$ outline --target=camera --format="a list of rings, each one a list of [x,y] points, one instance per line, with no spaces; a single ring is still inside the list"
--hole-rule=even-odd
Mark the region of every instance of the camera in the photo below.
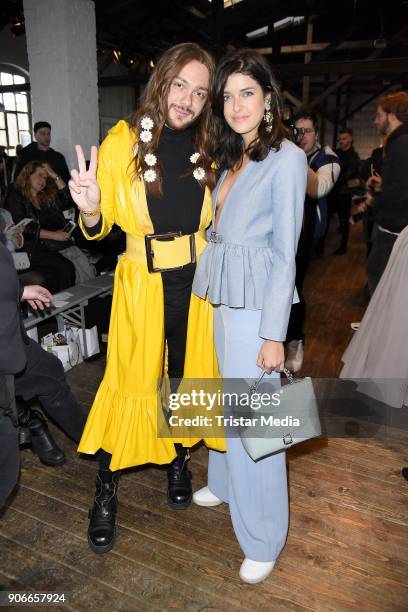
[[[299,142],[301,140],[305,133],[305,128],[301,127],[297,127],[293,124],[292,124],[289,126],[295,140],[295,141]]]

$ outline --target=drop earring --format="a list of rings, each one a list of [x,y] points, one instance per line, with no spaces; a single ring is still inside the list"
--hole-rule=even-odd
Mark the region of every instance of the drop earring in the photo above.
[[[272,132],[273,124],[273,114],[271,111],[271,104],[269,98],[265,103],[265,113],[263,118],[265,122],[265,128],[268,134]]]

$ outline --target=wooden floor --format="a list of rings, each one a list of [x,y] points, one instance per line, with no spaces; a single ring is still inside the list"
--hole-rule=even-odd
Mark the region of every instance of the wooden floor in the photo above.
[[[78,457],[72,444],[59,432],[52,429],[69,456],[66,465],[56,469],[44,467],[29,450],[23,451],[20,486],[10,506],[0,521],[0,585],[11,590],[62,591],[68,595],[68,610],[180,610],[188,612],[209,610],[294,611],[408,611],[408,485],[400,475],[401,466],[408,463],[407,445],[396,440],[344,439],[321,440],[292,450],[288,459],[291,516],[287,545],[269,578],[260,585],[248,586],[239,581],[238,572],[243,556],[232,530],[227,505],[207,509],[194,506],[182,511],[171,511],[165,500],[166,472],[153,466],[123,474],[119,489],[120,511],[117,543],[110,554],[97,556],[89,550],[86,539],[87,517],[96,470],[95,462]],[[350,321],[358,321],[364,311],[364,248],[360,227],[354,227],[349,253],[341,257],[328,256],[314,262],[307,285],[309,307],[307,328],[308,338],[304,372],[317,377],[337,376],[341,366],[340,358],[351,337]],[[70,382],[80,398],[89,406],[103,371],[103,359],[77,367],[69,373]],[[202,448],[194,453],[191,463],[195,489],[206,483],[207,451]],[[337,237],[332,235],[329,251]]]

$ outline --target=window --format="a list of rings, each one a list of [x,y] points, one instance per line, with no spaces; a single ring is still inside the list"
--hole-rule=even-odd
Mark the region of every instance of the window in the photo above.
[[[24,147],[31,142],[31,131],[29,105],[28,92],[9,92],[0,94],[0,145],[6,147],[7,154],[14,155],[16,145],[20,144]],[[4,71],[0,71],[0,86],[15,85],[26,83],[26,79],[24,76]]]

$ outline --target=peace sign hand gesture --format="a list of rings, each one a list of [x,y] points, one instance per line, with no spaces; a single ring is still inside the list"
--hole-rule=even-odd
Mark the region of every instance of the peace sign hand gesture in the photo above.
[[[86,170],[86,164],[84,154],[80,145],[76,145],[75,149],[77,154],[79,172],[75,169],[71,171],[71,179],[68,184],[72,198],[78,207],[80,211],[84,211],[87,213],[97,212],[99,208],[101,194],[99,186],[96,179],[96,173],[98,158],[97,148],[94,146],[91,147],[91,156],[89,168],[90,169]]]

